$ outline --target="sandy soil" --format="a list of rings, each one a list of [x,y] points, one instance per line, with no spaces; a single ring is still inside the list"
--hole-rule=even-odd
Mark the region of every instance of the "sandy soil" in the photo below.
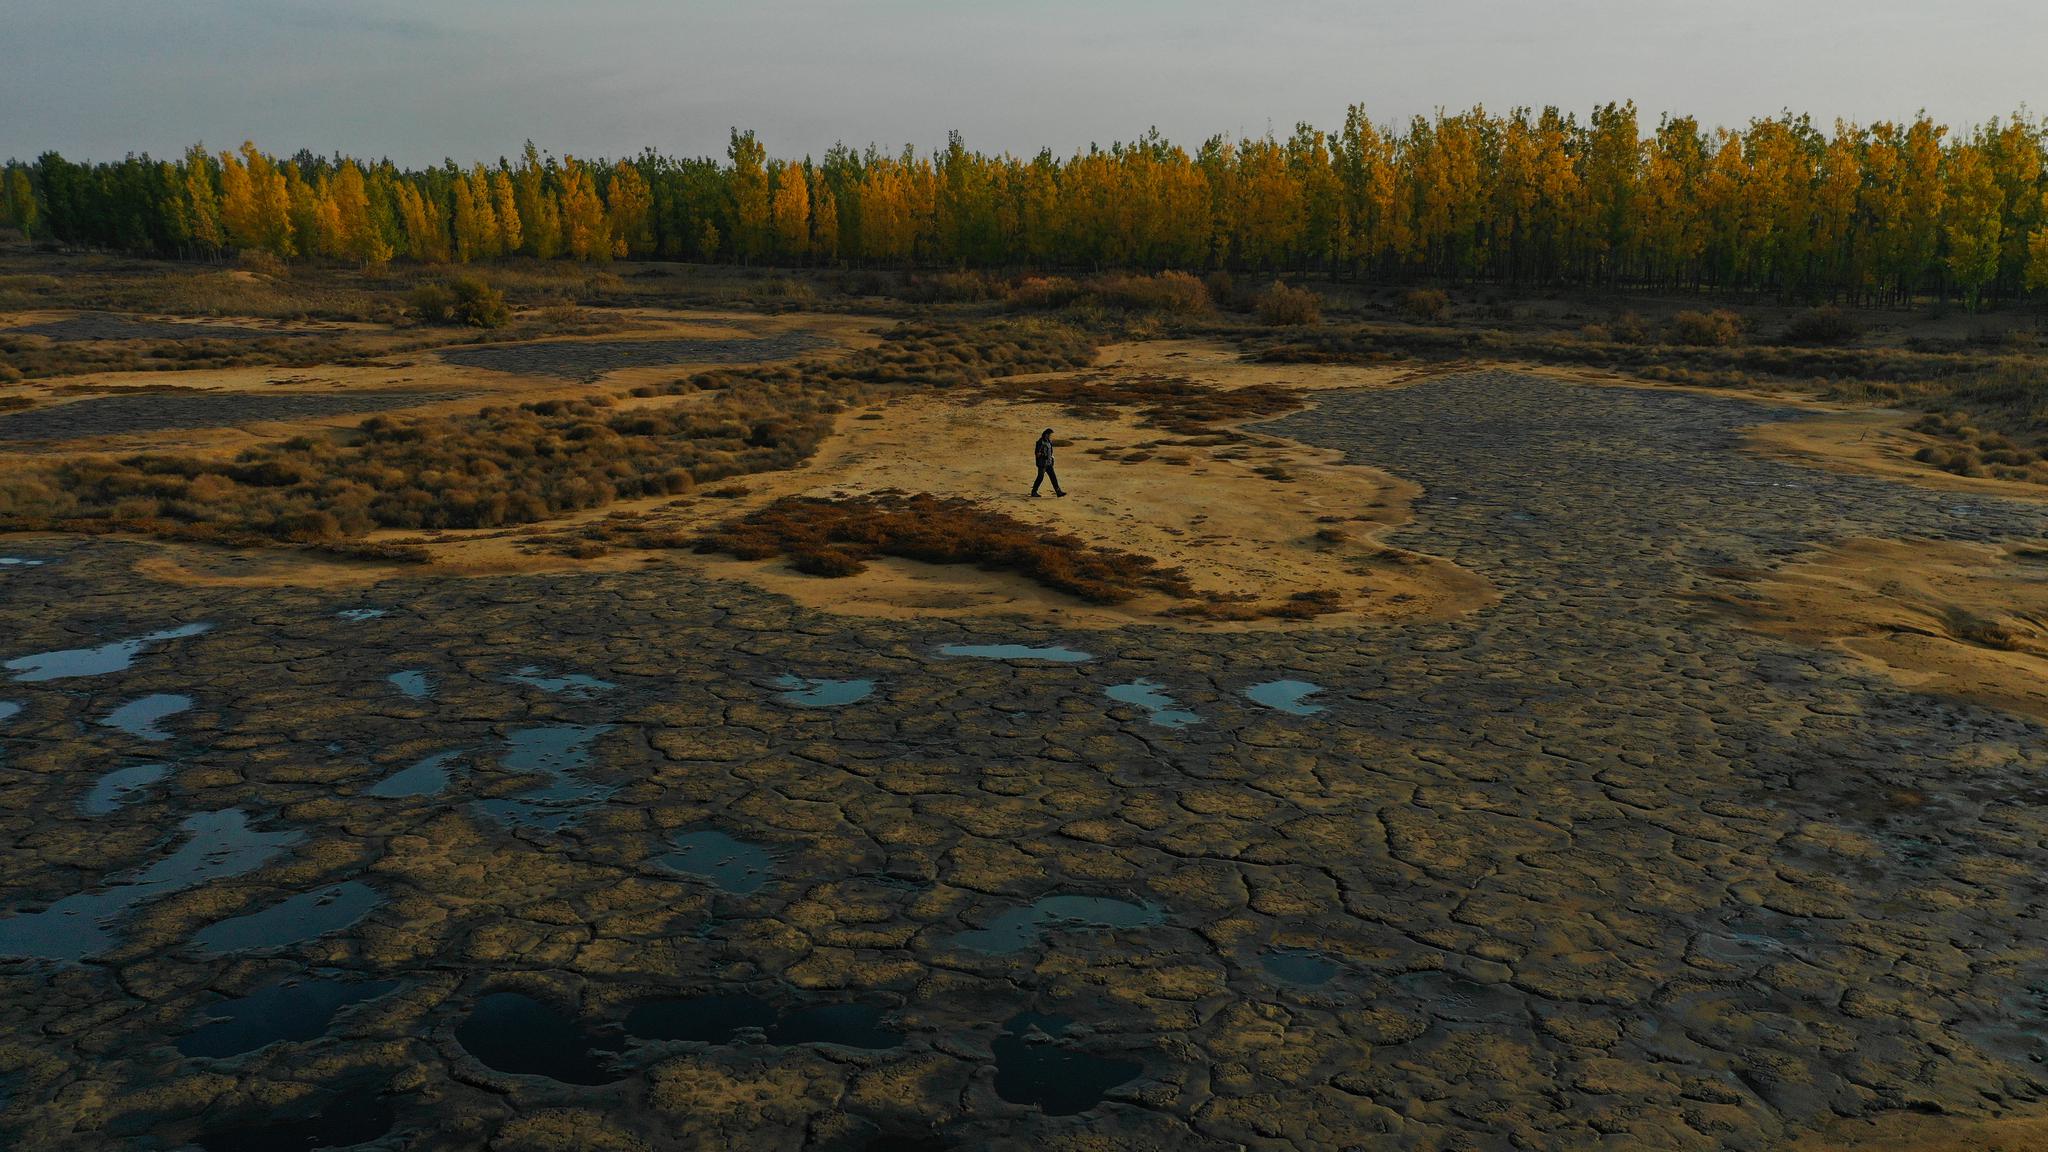
[[[264,366],[173,371],[110,372],[32,380],[0,390],[0,395],[25,396],[44,408],[103,395],[166,390],[269,395],[396,391],[461,394],[459,398],[404,408],[408,415],[450,415],[506,402],[589,395],[594,385],[550,376],[513,374],[447,363],[431,348],[414,348],[358,365]],[[736,312],[621,309],[607,312],[627,325],[623,330],[583,336],[546,336],[545,343],[648,338],[739,339],[802,331],[829,338],[834,346],[806,352],[806,357],[828,357],[878,342],[877,330],[889,322],[871,317],[797,314],[774,316]],[[252,446],[306,433],[352,428],[364,418],[360,413],[287,420],[249,420],[231,426],[90,437],[53,444],[0,441],[0,462],[13,455],[46,458],[51,454],[166,451],[205,456],[231,455]],[[706,366],[680,363],[615,371],[598,381],[604,389],[624,392],[641,385],[666,383]],[[72,312],[0,315],[0,326],[68,317]],[[275,326],[276,322],[226,318],[220,324]],[[620,406],[642,403],[628,397]]]
[[[1181,438],[1138,426],[1136,416],[1084,420],[1057,404],[921,395],[845,414],[825,447],[801,469],[746,478],[744,499],[657,500],[608,508],[581,522],[627,513],[658,527],[695,531],[786,496],[851,496],[887,490],[974,498],[1019,519],[1185,569],[1198,589],[1256,605],[1275,605],[1298,593],[1335,589],[1347,608],[1312,621],[1200,621],[1197,626],[1229,629],[1351,625],[1368,620],[1447,619],[1488,601],[1493,593],[1486,581],[1444,560],[1379,544],[1378,535],[1407,521],[1416,487],[1377,469],[1343,464],[1338,454],[1268,437],[1216,448],[1165,444]],[[1110,627],[1138,620],[1192,622],[1162,615],[1182,602],[1160,594],[1112,607],[1089,605],[1019,577],[965,566],[882,559],[858,576],[827,580],[798,573],[780,561],[750,562],[690,556],[689,561],[714,576],[740,578],[809,606],[842,613],[893,618],[1019,614],[1085,627]],[[1314,389],[1396,386],[1408,374],[1380,367],[1263,366],[1243,363],[1225,346],[1191,341],[1159,341],[1106,348],[1096,367],[1103,373],[1169,371],[1221,389],[1262,382]],[[558,566],[563,560],[530,556],[529,536],[521,533],[447,534],[433,546],[437,562],[477,573]],[[1058,430],[1061,476],[1070,496],[1030,498],[1031,442],[1048,425]]]
[[[1853,539],[1747,583],[1748,595],[1717,600],[1728,610],[1763,631],[1846,651],[1909,688],[1969,699],[2048,720],[2048,546],[2005,548],[1941,542]]]

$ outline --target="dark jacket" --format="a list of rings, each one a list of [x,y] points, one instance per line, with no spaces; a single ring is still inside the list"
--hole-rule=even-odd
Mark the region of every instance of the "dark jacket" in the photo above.
[[[1052,442],[1049,438],[1042,437],[1035,443],[1035,461],[1037,466],[1043,468],[1052,468],[1054,464],[1054,450]]]

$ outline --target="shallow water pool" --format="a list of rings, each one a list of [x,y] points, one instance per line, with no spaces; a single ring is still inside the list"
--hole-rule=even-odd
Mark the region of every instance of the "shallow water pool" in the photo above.
[[[939,648],[941,656],[1004,660],[1034,660],[1061,663],[1075,663],[1093,660],[1092,654],[1062,646],[1049,646],[1037,647],[1017,644],[968,645],[948,644]]]
[[[3,666],[17,682],[41,682],[70,678],[101,675],[128,669],[136,657],[156,644],[203,634],[211,630],[212,624],[194,623],[107,643],[96,647],[46,652],[10,659]]]
[[[139,739],[152,742],[161,742],[173,739],[171,734],[157,727],[157,722],[190,709],[193,703],[191,697],[174,694],[152,694],[125,704],[97,722],[103,726],[115,728]]]
[[[192,942],[204,951],[220,953],[277,948],[309,940],[353,926],[384,900],[382,894],[367,884],[351,881],[312,892],[296,895],[253,913],[219,921],[195,933]]]
[[[1162,686],[1148,679],[1140,678],[1129,683],[1108,687],[1105,694],[1116,702],[1141,708],[1147,711],[1149,722],[1157,726],[1172,728],[1184,728],[1201,722],[1201,718],[1191,711],[1183,709],[1173,697],[1162,690]]]
[[[820,708],[844,706],[866,698],[873,693],[874,681],[870,679],[835,680],[810,678],[793,675],[782,675],[775,682],[777,687],[785,689],[774,697],[780,703],[800,707]]]
[[[0,920],[0,955],[73,962],[103,952],[117,943],[111,926],[119,917],[143,902],[213,880],[251,872],[303,838],[301,833],[288,830],[265,832],[252,828],[245,813],[237,808],[189,816],[180,827],[188,838],[174,853],[139,871],[131,879],[111,881],[103,888],[62,898],[41,912],[19,914]]]
[[[978,952],[1001,954],[1019,951],[1040,944],[1047,930],[1058,927],[1104,928],[1131,928],[1155,926],[1165,921],[1164,910],[1152,904],[1136,904],[1114,898],[1076,895],[1061,895],[1043,898],[1026,907],[1011,909],[996,916],[984,928],[958,933],[950,940],[954,946]]]
[[[673,837],[675,851],[657,858],[657,863],[679,872],[709,881],[723,891],[738,894],[752,893],[763,887],[772,876],[773,858],[764,848],[734,838],[718,830],[702,830]]]
[[[1322,692],[1321,686],[1305,681],[1283,679],[1256,684],[1245,689],[1244,694],[1254,702],[1271,709],[1298,716],[1312,715],[1326,710],[1325,706],[1306,702],[1307,698]]]
[[[170,770],[170,765],[159,763],[134,765],[114,770],[100,777],[79,803],[80,812],[90,815],[107,815],[137,799],[144,789],[164,778]]]

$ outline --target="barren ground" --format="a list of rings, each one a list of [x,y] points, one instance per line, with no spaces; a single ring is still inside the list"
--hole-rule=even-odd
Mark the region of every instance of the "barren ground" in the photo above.
[[[836,582],[669,549],[578,560],[530,553],[528,532],[441,533],[425,569],[104,538],[0,537],[0,589],[0,663],[158,634],[94,674],[48,679],[33,659],[0,674],[0,944],[33,950],[95,921],[79,900],[126,901],[79,957],[0,959],[0,1132],[34,1149],[251,1147],[253,1124],[358,1122],[364,1148],[1539,1148],[2009,1150],[2038,1146],[2048,1077],[2047,791],[2043,506],[2019,488],[1916,483],[1892,416],[1867,440],[1826,429],[1858,419],[1771,397],[1606,385],[1499,367],[1444,371],[1247,365],[1212,344],[1157,341],[1110,347],[1099,369],[1313,389],[1302,411],[1243,427],[1248,443],[1183,448],[1126,415],[1083,417],[994,395],[907,398],[850,412],[810,464],[713,495],[623,509],[688,528],[787,495],[898,489],[982,496],[1006,513],[1184,565],[1198,584],[1262,595],[1341,586],[1356,609],[1314,621],[1228,630],[1073,604],[1006,575],[886,563]],[[250,393],[458,391],[467,405],[591,391],[557,374],[504,374],[409,351],[402,366],[327,368],[275,385],[258,369],[91,381]],[[215,1056],[192,1038],[240,1002],[318,986],[362,993],[279,1042]],[[808,329],[842,347],[872,337],[873,319],[666,315],[596,339],[769,337]],[[99,435],[88,447],[218,449],[352,419],[336,414]],[[490,1043],[478,1009],[500,992],[530,995],[553,1020],[514,1029],[544,1055],[608,1054],[546,1076]],[[700,1022],[751,996],[761,1015],[707,1040],[625,1036],[635,1004],[691,996]],[[1095,1060],[1133,1069],[1067,1115],[1034,1102],[1018,1077],[1084,1087]],[[1031,437],[1057,427],[1068,499],[1027,499]],[[195,834],[213,878],[181,887],[161,868]],[[274,846],[248,861],[220,852],[243,817]],[[819,1010],[871,1013],[877,1030],[798,1028]],[[613,391],[682,371],[640,367],[596,382]],[[84,396],[32,382],[35,413]],[[967,656],[960,646],[1024,645],[1022,659]]]

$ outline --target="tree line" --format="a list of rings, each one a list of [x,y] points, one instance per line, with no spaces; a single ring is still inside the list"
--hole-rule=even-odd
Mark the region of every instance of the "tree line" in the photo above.
[[[1191,153],[1151,132],[1132,142],[1027,158],[969,150],[956,132],[939,151],[833,148],[819,160],[772,159],[753,133],[733,130],[725,158],[673,158],[653,152],[609,162],[543,156],[530,142],[518,160],[407,170],[381,160],[190,149],[180,159],[77,163],[50,152],[0,172],[0,225],[74,245],[194,259],[255,250],[289,261],[466,263],[516,256],[601,262],[619,258],[894,267],[1245,269],[1387,280],[1727,290],[1885,304],[1932,293],[1978,302],[2048,296],[2048,122],[2022,114],[1957,133],[1926,118],[1819,129],[1804,115],[1754,120],[1742,129],[1704,129],[1694,118],[1666,117],[1645,134],[1633,103],[1601,105],[1585,119],[1550,108],[1493,115],[1480,108],[1380,126],[1354,106],[1336,133],[1301,124],[1289,137],[1212,138]]]

